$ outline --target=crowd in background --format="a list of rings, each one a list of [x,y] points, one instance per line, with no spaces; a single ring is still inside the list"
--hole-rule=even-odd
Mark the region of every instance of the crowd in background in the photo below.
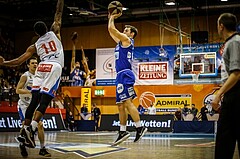
[[[174,120],[182,121],[186,120],[197,121],[208,121],[208,119],[207,114],[211,116],[219,112],[215,112],[210,102],[206,103],[204,103],[200,110],[197,109],[194,103],[190,106],[187,104],[182,107],[179,107],[174,113]],[[138,106],[138,111],[140,115],[146,114],[147,115],[156,115],[157,110],[155,106],[154,107],[154,103],[150,103],[150,104],[148,108],[144,108],[141,104]],[[190,117],[190,118],[187,117],[191,116]]]
[[[190,108],[188,105],[184,105],[184,107],[183,108],[179,108],[175,113],[174,116],[175,114],[175,120],[187,120],[184,118],[190,114],[191,116],[192,114],[192,120],[195,121],[206,121],[208,120],[207,115],[208,114],[212,116],[216,113],[213,109],[210,102],[208,103],[204,103],[200,110],[198,110],[195,106],[195,104],[192,104]]]
[[[22,66],[10,68],[0,67],[0,101],[7,100],[5,101],[10,101],[10,106],[13,99],[14,101],[16,96],[15,90],[17,83],[23,73],[27,69],[25,65],[22,65]],[[7,59],[11,59],[17,56],[17,55],[14,54],[14,35],[11,34],[11,31],[5,28],[0,28],[0,50],[1,56],[4,56],[6,60]]]

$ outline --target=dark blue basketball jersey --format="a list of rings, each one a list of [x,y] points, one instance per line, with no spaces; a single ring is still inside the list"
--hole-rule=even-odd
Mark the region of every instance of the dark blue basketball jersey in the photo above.
[[[71,86],[83,86],[84,85],[83,81],[84,82],[83,78],[84,76],[84,71],[80,70],[81,69],[74,68],[74,69],[70,74],[70,79],[74,81],[71,83]]]
[[[131,65],[133,57],[134,44],[134,40],[130,38],[131,42],[131,44],[127,47],[123,47],[121,44],[121,42],[118,43],[115,49],[115,63],[116,71],[117,73],[122,70],[127,69],[128,69],[132,70],[132,66]]]

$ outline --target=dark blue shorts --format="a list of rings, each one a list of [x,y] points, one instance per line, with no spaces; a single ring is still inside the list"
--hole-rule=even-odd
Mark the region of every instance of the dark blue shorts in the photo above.
[[[130,99],[134,99],[136,96],[136,94],[134,90],[135,76],[132,71],[133,70],[123,70],[118,73],[116,79],[116,104],[121,103],[126,100],[132,98]]]

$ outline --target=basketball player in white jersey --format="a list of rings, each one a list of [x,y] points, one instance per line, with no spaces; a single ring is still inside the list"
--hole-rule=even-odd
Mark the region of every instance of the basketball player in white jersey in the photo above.
[[[60,30],[62,21],[62,17],[64,2],[64,0],[58,0],[56,8],[56,12],[54,17],[54,21],[49,32],[45,23],[41,21],[36,22],[34,25],[34,31],[39,37],[36,43],[28,47],[24,54],[19,57],[9,61],[5,61],[3,57],[0,56],[0,65],[7,66],[19,66],[28,59],[35,53],[37,53],[41,61],[38,66],[36,70],[35,77],[33,78],[32,95],[32,99],[29,106],[26,111],[23,129],[21,130],[20,135],[23,138],[17,138],[22,142],[28,147],[35,148],[34,133],[38,125],[38,123],[44,114],[49,104],[54,97],[59,85],[61,75],[64,64],[64,56],[63,47],[61,41]],[[34,113],[34,118],[32,117]]]
[[[24,73],[21,77],[17,85],[16,92],[18,94],[19,94],[18,106],[18,110],[20,118],[24,125],[25,114],[26,110],[30,103],[32,97],[31,90],[33,82],[33,78],[38,64],[37,58],[35,57],[31,57],[31,58],[27,60],[27,65],[29,69],[29,70]],[[39,152],[39,155],[41,155],[45,157],[49,157],[52,155],[46,150],[44,140],[44,130],[43,125],[41,121],[39,121],[38,128],[38,137],[40,142],[40,146],[41,148]],[[21,155],[24,157],[28,156],[28,153],[24,144],[20,142],[20,144],[19,146],[21,151]]]

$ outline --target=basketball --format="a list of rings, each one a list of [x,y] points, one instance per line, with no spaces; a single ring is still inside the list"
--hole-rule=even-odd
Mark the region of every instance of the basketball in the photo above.
[[[112,1],[110,4],[109,2],[108,9],[109,14],[112,14],[110,15],[114,14],[118,14],[122,12],[123,5],[118,1]]]
[[[155,103],[156,98],[155,100],[155,94],[151,92],[146,91],[148,92],[144,92],[140,95],[139,99],[139,103],[145,108],[148,108],[150,105],[150,103]]]
[[[72,41],[73,40],[76,40],[78,36],[78,33],[77,32],[73,32],[71,36]]]

